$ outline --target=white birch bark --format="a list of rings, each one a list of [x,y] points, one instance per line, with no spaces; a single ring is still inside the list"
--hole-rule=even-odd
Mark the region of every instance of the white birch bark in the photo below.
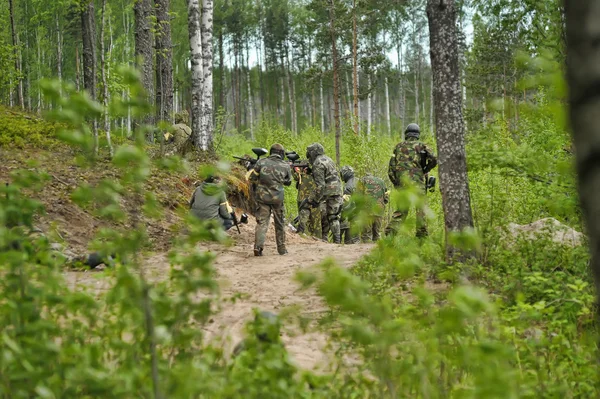
[[[390,108],[389,89],[388,78],[386,74],[385,79],[385,112],[386,116],[387,132],[390,136],[391,134],[391,123]]]
[[[325,133],[325,123],[324,106],[324,102],[323,85],[323,81],[321,77],[320,82],[320,105],[321,127],[321,131]]]
[[[108,111],[109,95],[107,75],[107,69],[105,53],[105,34],[106,12],[106,0],[103,0],[102,4],[101,21],[100,44],[101,77],[103,88],[104,121],[104,128],[110,156],[113,157],[113,149],[111,141],[110,124],[110,119]]]
[[[372,123],[372,94],[371,90],[372,88],[372,80],[371,73],[368,73],[367,79],[367,83],[368,87],[367,88],[368,92],[367,101],[367,135],[370,135],[371,131]]]
[[[212,45],[213,27],[213,0],[202,0],[202,24],[201,28],[202,44],[202,59],[203,77],[202,82],[203,86],[202,97],[204,133],[204,144],[207,150],[212,145],[213,137],[213,49]]]
[[[203,69],[202,66],[202,41],[200,23],[200,9],[199,0],[188,0],[188,27],[190,43],[191,61],[191,95],[192,99],[191,106],[191,116],[192,138],[194,146],[204,151],[208,151],[208,140],[206,133],[203,129],[202,88]]]
[[[249,124],[250,132],[250,136],[251,140],[254,140],[254,105],[253,96],[251,88],[251,72],[249,64],[250,51],[248,42],[246,42],[247,70],[247,78],[248,104]]]

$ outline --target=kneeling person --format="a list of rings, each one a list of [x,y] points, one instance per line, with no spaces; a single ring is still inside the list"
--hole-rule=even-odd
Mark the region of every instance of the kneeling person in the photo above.
[[[206,180],[197,187],[190,202],[191,213],[201,220],[217,220],[221,222],[225,230],[229,230],[234,224],[232,215],[233,211],[228,202],[223,188],[219,186],[220,178],[213,176],[209,176]]]

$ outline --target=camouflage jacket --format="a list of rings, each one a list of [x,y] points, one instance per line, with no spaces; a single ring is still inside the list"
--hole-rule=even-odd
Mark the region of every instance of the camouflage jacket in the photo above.
[[[407,177],[416,184],[425,184],[424,178],[427,173],[437,165],[437,160],[433,153],[428,149],[426,145],[416,140],[409,139],[396,145],[394,152],[389,162],[388,175],[392,184],[396,187],[401,187],[403,177]]]
[[[296,187],[298,191],[298,195],[297,199],[299,203],[300,202],[308,198],[310,199],[313,194],[316,190],[316,186],[312,174],[308,173],[307,169],[295,168],[293,175],[294,179],[296,182]]]
[[[376,200],[379,205],[384,206],[388,201],[387,189],[384,182],[381,178],[368,174],[359,180],[358,187],[358,191],[362,194],[367,195]]]
[[[255,191],[256,199],[264,204],[277,205],[283,204],[284,200],[284,186],[290,186],[292,178],[290,166],[278,154],[274,154],[268,157],[260,159],[256,164],[249,177],[250,181],[256,185]]]
[[[312,171],[317,190],[316,190],[314,198],[318,203],[328,197],[337,196],[342,196],[342,184],[334,163],[327,155],[319,155],[314,161],[312,167]]]

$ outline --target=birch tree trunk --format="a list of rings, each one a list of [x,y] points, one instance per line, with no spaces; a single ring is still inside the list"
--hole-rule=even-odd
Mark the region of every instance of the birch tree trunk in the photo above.
[[[386,119],[387,131],[388,135],[391,135],[391,122],[390,107],[389,90],[388,77],[386,74],[385,79],[385,109]]]
[[[100,44],[101,73],[101,77],[103,89],[104,120],[104,126],[110,157],[114,155],[111,141],[110,120],[108,108],[109,100],[109,95],[107,75],[107,69],[105,55],[105,33],[106,11],[106,0],[103,0],[102,4],[101,21]]]
[[[320,96],[320,108],[321,126],[321,130],[323,134],[325,131],[325,117],[324,102],[323,83],[323,79],[321,78],[319,82]]]
[[[60,30],[59,17],[57,13],[55,23],[56,21],[57,39],[57,75],[59,82],[62,82],[62,64],[63,54],[62,35],[61,28]],[[61,89],[60,88],[62,94],[62,87]]]
[[[204,151],[208,151],[208,138],[205,131],[202,130],[202,79],[203,75],[202,66],[202,42],[200,22],[200,9],[199,0],[187,0],[188,8],[188,27],[190,43],[191,61],[191,95],[192,99],[191,110],[192,139],[195,147]]]
[[[434,96],[436,137],[439,154],[439,174],[445,223],[446,241],[446,256],[448,261],[463,261],[468,255],[448,243],[448,234],[461,231],[473,226],[465,147],[465,134],[462,107],[462,98],[458,57],[459,52],[456,28],[456,6],[454,0],[427,0],[427,9],[430,37],[430,52],[434,83]]]
[[[600,298],[600,202],[597,197],[600,190],[600,123],[600,102],[598,102],[598,88],[600,84],[600,64],[596,61],[600,55],[600,49],[597,44],[598,34],[597,22],[600,18],[600,0],[565,0],[565,6],[567,49],[566,69],[569,88],[569,117],[574,141],[578,174],[580,200],[586,225],[591,255],[590,266],[594,276],[596,285],[596,293]],[[600,308],[596,308],[597,317],[600,322]]]
[[[134,33],[136,63],[142,62],[136,66],[140,69],[141,75],[141,82],[146,92],[147,98],[149,102],[153,101],[155,93],[154,76],[153,45],[153,41],[151,25],[152,9],[151,0],[135,0],[134,5],[134,23],[135,35]],[[143,119],[143,123],[151,125],[154,121],[153,115],[149,113]]]
[[[155,0],[156,26],[155,30],[156,74],[156,113],[157,121],[164,121],[172,123],[173,101],[173,76],[172,53],[171,30],[169,12],[169,8],[170,0]]]
[[[287,50],[285,53],[286,54],[287,68],[285,68],[286,72],[286,76],[288,83],[288,99],[290,104],[291,124],[292,132],[297,135],[297,125],[296,114],[295,99],[293,87],[293,77],[290,71],[290,64]]]
[[[337,37],[335,27],[335,9],[334,0],[330,0],[330,8],[329,12],[330,22],[330,31],[332,43],[333,82],[334,110],[335,135],[336,165],[340,168],[340,158],[341,160],[340,147],[341,130],[340,121],[340,105],[339,82],[339,61],[337,51],[337,43],[336,45]]]
[[[17,98],[19,106],[23,109],[25,108],[24,103],[23,81],[22,77],[22,73],[21,60],[19,54],[19,39],[16,30],[14,14],[14,5],[13,0],[9,0],[9,9],[11,28],[12,39],[15,56],[15,69],[18,73],[17,82]]]
[[[250,71],[249,62],[250,52],[248,42],[246,42],[246,56],[248,68],[247,71],[247,80],[248,102],[249,122],[250,134],[250,138],[253,142],[254,138],[254,116],[253,111],[254,105],[252,92],[251,87],[251,75]]]
[[[352,49],[353,55],[352,57],[353,61],[353,95],[354,117],[354,130],[355,134],[359,134],[359,121],[360,117],[359,100],[358,62],[358,34],[357,30],[356,7],[356,0],[353,0],[353,45],[352,43],[353,51]]]
[[[371,74],[369,71],[367,78],[367,88],[368,92],[367,97],[367,135],[370,135],[371,131],[372,123],[372,79]]]
[[[80,59],[79,50],[79,46],[78,43],[75,47],[76,68],[76,90],[79,91],[81,90],[81,86],[80,82],[81,78],[80,73]]]
[[[213,59],[213,49],[212,45],[213,35],[213,0],[202,0],[202,23],[201,27],[202,45],[202,61],[203,77],[202,81],[203,87],[203,96],[202,100],[203,112],[203,130],[205,137],[206,147],[208,148],[212,145],[213,137]]]
[[[84,88],[94,101],[97,97],[96,89],[97,85],[96,78],[97,74],[96,53],[96,37],[94,1],[90,0],[81,15],[82,25],[83,53],[83,66]],[[94,119],[93,124],[94,146],[94,153],[98,154],[98,137],[97,120]]]

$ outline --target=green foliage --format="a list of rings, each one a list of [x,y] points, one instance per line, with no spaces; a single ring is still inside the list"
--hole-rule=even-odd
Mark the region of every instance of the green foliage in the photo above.
[[[31,145],[46,148],[57,144],[56,137],[57,131],[61,128],[60,124],[47,121],[43,119],[24,113],[19,112],[2,107],[0,107],[0,146],[13,149],[19,148],[23,148],[27,145]]]

